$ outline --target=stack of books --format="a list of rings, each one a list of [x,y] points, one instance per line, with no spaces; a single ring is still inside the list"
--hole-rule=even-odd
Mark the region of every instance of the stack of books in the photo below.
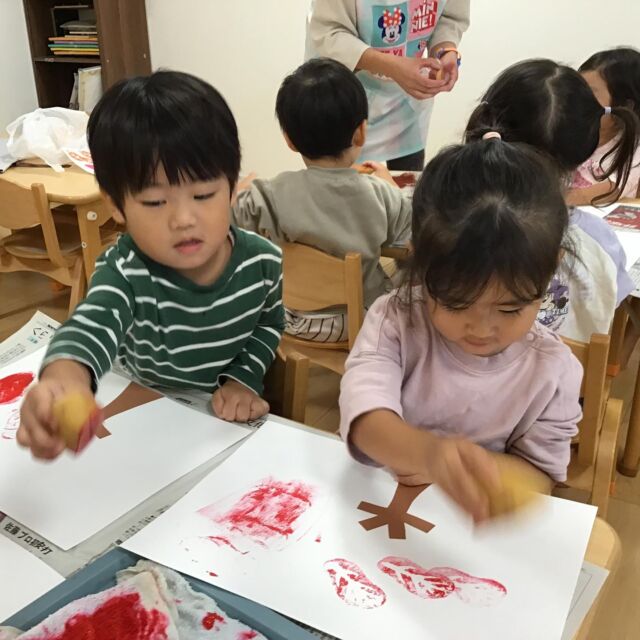
[[[96,23],[91,21],[81,20],[71,21],[61,25],[65,34],[64,36],[58,36],[49,38],[49,48],[52,53],[57,56],[99,56],[99,47],[97,34]]]

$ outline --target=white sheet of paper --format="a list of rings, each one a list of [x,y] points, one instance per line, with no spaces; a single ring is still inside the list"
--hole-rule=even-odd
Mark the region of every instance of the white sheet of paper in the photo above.
[[[622,246],[625,252],[626,258],[626,267],[628,271],[640,258],[640,233],[632,231],[621,231],[616,232]]]
[[[582,622],[588,613],[605,582],[609,574],[608,570],[604,568],[585,561],[581,568],[576,587],[571,604],[570,610],[562,637],[562,640],[572,640],[577,632]]]
[[[21,547],[10,539],[0,535],[0,625],[5,620],[19,611],[51,589],[63,582],[64,578],[38,558]]]
[[[437,487],[430,487],[418,496],[407,512],[436,525],[428,534],[408,525],[405,540],[390,540],[386,526],[366,532],[359,522],[373,516],[357,509],[361,501],[388,507],[398,486],[386,472],[357,464],[350,458],[343,442],[269,422],[171,509],[125,543],[124,547],[141,555],[261,603],[334,636],[346,639],[385,639],[399,636],[443,640],[512,638],[515,629],[519,640],[560,639],[595,516],[595,507],[548,497],[517,517],[475,529],[470,521]],[[395,564],[389,557],[404,558],[401,580],[387,574]],[[408,592],[404,580],[416,593]]]
[[[62,150],[69,159],[77,166],[88,173],[95,174],[94,166],[90,152],[87,146],[83,148],[63,148]]]
[[[18,447],[14,438],[18,423],[20,400],[0,406],[0,509],[58,546],[66,550],[88,538],[153,494],[248,435],[248,430],[193,410],[167,398],[162,398],[107,419],[105,425],[112,435],[93,441],[78,457],[66,452],[53,462],[34,461],[29,452]],[[117,397],[130,381],[109,373],[101,382],[97,399],[103,406]],[[0,380],[13,373],[28,372],[37,373],[44,351],[40,350],[0,370]]]
[[[640,233],[633,231],[628,231],[612,227],[614,230],[626,254],[626,267],[628,271],[640,258]],[[587,206],[579,208],[599,217],[603,218],[611,212],[621,204],[628,204],[626,203],[615,203],[615,204],[600,208]]]

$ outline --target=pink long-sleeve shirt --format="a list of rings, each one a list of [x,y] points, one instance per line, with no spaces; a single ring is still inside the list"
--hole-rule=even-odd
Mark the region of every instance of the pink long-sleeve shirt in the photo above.
[[[377,299],[369,311],[347,362],[340,393],[341,434],[348,443],[351,424],[358,416],[376,409],[390,409],[407,422],[440,436],[457,436],[466,438],[492,451],[511,453],[522,457],[559,482],[565,480],[570,454],[570,443],[581,417],[579,396],[583,367],[554,333],[536,323],[526,336],[497,355],[486,357],[470,355],[443,337],[431,323],[426,305],[417,301],[413,314],[393,293]],[[366,463],[374,463],[351,444],[350,449],[357,459]]]

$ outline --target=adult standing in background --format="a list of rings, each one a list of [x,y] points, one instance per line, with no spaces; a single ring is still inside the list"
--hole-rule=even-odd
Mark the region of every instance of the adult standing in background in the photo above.
[[[387,161],[388,168],[398,170],[423,170],[427,129],[433,103],[430,99],[440,92],[451,90],[457,81],[460,58],[457,47],[463,33],[469,25],[469,0],[407,0],[403,2],[382,0],[313,0],[307,30],[307,58],[319,55],[338,60],[356,72],[366,91],[369,105],[367,140],[360,160]]]

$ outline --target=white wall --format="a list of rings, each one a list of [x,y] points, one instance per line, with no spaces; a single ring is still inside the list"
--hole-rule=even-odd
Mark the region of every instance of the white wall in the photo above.
[[[288,149],[282,139],[274,113],[276,93],[284,76],[297,67],[303,59],[306,17],[310,0],[242,0],[235,2],[215,0],[146,0],[151,58],[154,70],[161,67],[193,73],[213,84],[226,98],[238,122],[243,150],[243,171],[257,170],[262,176],[269,176],[283,169],[302,166],[299,158]]]
[[[37,107],[37,100],[31,63],[22,0],[0,0],[0,130],[4,129],[9,123],[23,113],[33,110]]]

